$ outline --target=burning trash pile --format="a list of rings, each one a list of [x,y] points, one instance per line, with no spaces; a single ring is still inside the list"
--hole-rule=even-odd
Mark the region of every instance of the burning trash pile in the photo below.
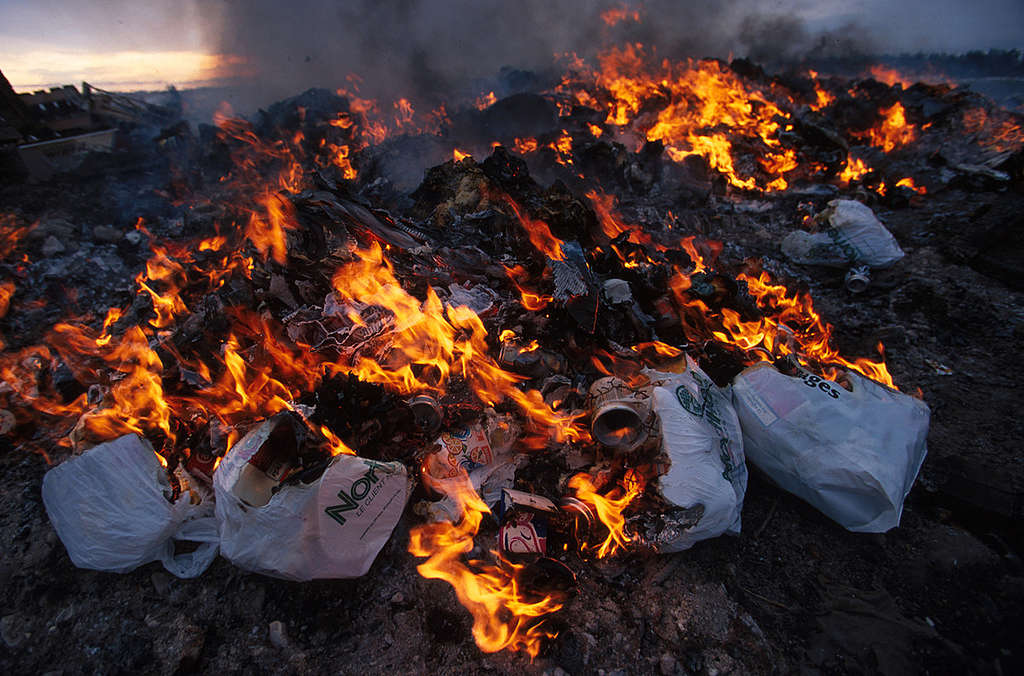
[[[769,77],[749,62],[662,62],[635,45],[606,52],[597,65],[570,59],[565,76],[547,92],[483,97],[479,106],[419,116],[405,99],[389,109],[354,92],[312,91],[272,107],[252,123],[224,113],[195,136],[186,124],[163,132],[155,151],[168,172],[160,209],[182,217],[140,217],[125,237],[149,249],[128,301],[96,315],[63,316],[36,342],[19,317],[50,287],[32,280],[39,248],[62,246],[59,225],[3,215],[1,428],[9,443],[43,452],[54,465],[42,483],[46,511],[75,565],[120,573],[155,560],[180,577],[198,576],[219,554],[244,569],[293,581],[365,575],[401,520],[412,523],[408,547],[423,577],[446,581],[473,619],[472,634],[482,651],[521,650],[534,657],[555,633],[548,621],[572,596],[578,573],[601,558],[682,551],[705,539],[740,533],[749,466],[853,532],[884,532],[895,527],[925,455],[930,412],[922,399],[900,392],[882,357],[843,356],[808,292],[784,283],[786,265],[835,267],[851,293],[861,293],[896,266],[904,252],[870,205],[900,208],[954,185],[998,188],[1020,180],[1022,134],[1014,119],[947,85],[903,87],[803,74]],[[746,257],[706,233],[721,214],[770,213],[793,225],[777,259]],[[406,187],[408,166],[431,165],[417,185]]]

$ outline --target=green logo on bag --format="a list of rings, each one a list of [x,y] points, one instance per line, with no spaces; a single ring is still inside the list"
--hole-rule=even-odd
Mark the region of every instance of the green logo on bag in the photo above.
[[[675,394],[683,408],[698,418],[705,418],[719,436],[719,455],[724,468],[723,475],[726,480],[731,481],[736,467],[732,461],[731,443],[723,422],[716,409],[714,400],[711,394],[711,388],[715,386],[710,380],[703,378],[698,373],[693,373],[692,377],[698,386],[699,400],[684,386],[677,387]]]
[[[388,464],[381,463],[366,459],[361,459],[369,468],[364,475],[352,483],[348,491],[341,489],[336,496],[341,500],[342,504],[325,507],[325,513],[341,525],[345,525],[346,520],[342,513],[357,509],[362,501],[376,493],[373,489],[381,478],[374,472],[379,469],[385,474],[394,473],[394,469]]]
[[[703,402],[698,402],[686,387],[681,385],[676,390],[676,396],[683,408],[692,414],[698,417],[702,417],[704,412],[704,406]]]

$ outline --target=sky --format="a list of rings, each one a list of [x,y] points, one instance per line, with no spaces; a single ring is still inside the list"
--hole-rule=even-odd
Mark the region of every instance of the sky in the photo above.
[[[120,90],[186,87],[257,77],[276,81],[280,89],[340,85],[348,72],[369,70],[377,78],[389,77],[392,67],[398,80],[417,69],[450,76],[481,75],[470,71],[505,65],[534,67],[560,49],[586,49],[602,29],[594,8],[622,4],[615,0],[0,0],[0,68],[19,92],[58,84],[88,82],[99,87]],[[823,35],[839,44],[842,40],[881,52],[950,51],[997,48],[1024,48],[1024,0],[647,0],[648,38],[653,41],[686,45],[701,56],[792,54]]]

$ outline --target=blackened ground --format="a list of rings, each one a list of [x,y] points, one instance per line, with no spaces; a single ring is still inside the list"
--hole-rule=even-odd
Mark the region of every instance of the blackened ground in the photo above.
[[[45,459],[4,443],[0,457],[0,587],[0,669],[5,673],[303,673],[618,673],[629,674],[822,673],[1020,673],[1024,662],[1016,628],[1024,624],[1024,570],[1020,521],[1024,488],[1023,425],[1019,411],[1024,302],[991,259],[1006,259],[1010,248],[1002,238],[1017,239],[1024,198],[1014,192],[950,192],[901,210],[877,209],[908,254],[897,268],[859,297],[844,291],[839,274],[784,264],[777,243],[794,226],[791,208],[746,213],[724,204],[705,234],[726,243],[723,260],[733,264],[757,254],[776,275],[809,285],[818,309],[833,325],[844,354],[870,355],[877,340],[884,340],[896,382],[907,392],[920,387],[933,412],[928,457],[907,503],[900,527],[884,535],[851,534],[753,472],[744,509],[742,536],[702,542],[689,551],[664,557],[629,557],[598,563],[567,562],[579,575],[578,592],[551,622],[560,634],[532,664],[522,654],[481,654],[470,637],[470,618],[446,583],[421,579],[406,548],[413,515],[408,513],[368,575],[358,580],[293,584],[243,572],[221,559],[195,581],[172,578],[156,563],[122,576],[75,569],[49,523],[39,495]],[[0,210],[63,212],[71,230],[63,240],[76,250],[42,260],[57,269],[49,282],[54,303],[34,318],[5,318],[4,330],[39,334],[61,315],[81,305],[120,304],[146,249],[93,228],[107,224],[127,234],[132,225],[114,219],[121,206],[103,201],[126,190],[114,178],[74,189],[20,188],[0,192]],[[269,624],[283,622],[288,645],[271,644]],[[97,274],[92,260],[117,261]]]

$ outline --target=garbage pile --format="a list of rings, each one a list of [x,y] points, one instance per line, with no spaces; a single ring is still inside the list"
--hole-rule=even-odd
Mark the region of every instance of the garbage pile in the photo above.
[[[172,177],[163,190],[184,216],[135,221],[133,238],[151,249],[129,301],[98,316],[57,322],[38,345],[14,341],[2,357],[4,433],[40,442],[43,419],[75,453],[48,472],[42,488],[46,509],[74,564],[121,573],[156,560],[180,578],[200,575],[219,553],[242,569],[293,581],[365,575],[401,520],[412,524],[409,546],[423,576],[446,580],[474,618],[473,635],[483,650],[521,649],[534,656],[548,634],[543,619],[561,608],[581,567],[615,554],[680,552],[705,539],[740,534],[748,471],[754,467],[852,532],[884,532],[894,527],[925,457],[930,411],[924,402],[897,389],[883,359],[843,357],[808,295],[779,282],[780,261],[738,257],[701,231],[717,214],[771,211],[801,225],[781,241],[782,254],[791,264],[837,267],[851,293],[864,293],[873,271],[896,267],[904,252],[867,202],[921,199],[924,192],[880,178],[842,179],[851,138],[872,139],[870,128],[849,134],[840,105],[829,120],[810,104],[791,110],[800,93],[738,64],[700,62],[686,72],[714,72],[783,122],[755,139],[756,119],[726,120],[700,138],[723,141],[727,152],[706,152],[651,123],[651,112],[599,89],[586,101],[587,72],[571,72],[550,97],[519,93],[516,108],[551,109],[551,136],[514,137],[545,115],[518,116],[507,99],[450,120],[450,136],[402,135],[369,144],[370,121],[344,97],[315,90],[270,108],[256,124],[225,117],[195,136],[186,125],[161,136],[158,153]],[[482,130],[506,111],[511,139],[471,137],[465,144],[495,141],[480,163],[470,153],[429,168],[415,190],[404,189],[393,165],[424,143],[434,149],[469,129]],[[1011,182],[1012,174],[947,162],[929,165],[930,190],[956,180]],[[884,100],[954,101],[951,89],[923,87],[905,92],[864,82],[855,86]],[[13,215],[2,224],[14,242],[4,257],[40,246]],[[905,131],[865,147],[911,146]],[[634,152],[610,135],[626,140],[641,130],[647,135]],[[16,294],[31,293],[33,280],[22,274]],[[808,87],[827,93],[825,82],[803,78]],[[576,100],[560,117],[555,101]],[[623,217],[620,199],[639,217]],[[999,167],[1019,161],[1004,152]],[[622,115],[605,120],[603,105]]]

